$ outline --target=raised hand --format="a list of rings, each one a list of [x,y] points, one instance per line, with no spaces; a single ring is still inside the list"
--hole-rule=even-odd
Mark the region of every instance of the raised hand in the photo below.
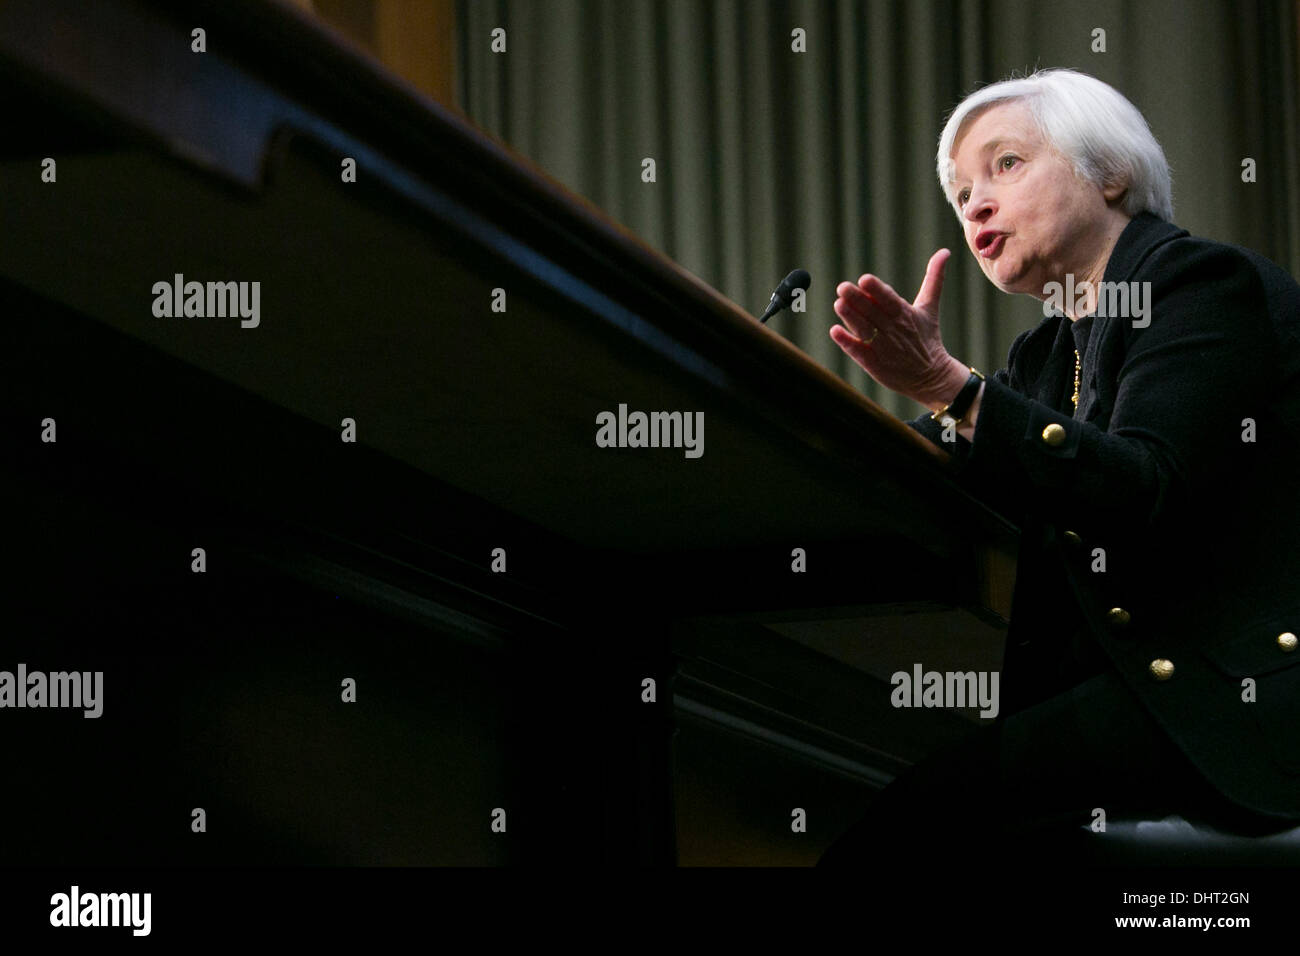
[[[952,379],[955,360],[943,346],[939,323],[939,304],[945,266],[952,253],[947,249],[940,249],[929,260],[925,277],[914,301],[909,305],[894,289],[874,275],[864,274],[856,285],[846,281],[837,286],[834,310],[843,323],[830,328],[831,339],[877,381],[889,389],[924,404],[929,404],[942,396]],[[949,396],[940,400],[940,405],[950,400]]]

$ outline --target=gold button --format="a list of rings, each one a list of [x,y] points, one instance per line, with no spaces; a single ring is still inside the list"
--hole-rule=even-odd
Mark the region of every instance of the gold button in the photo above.
[[[1174,675],[1174,664],[1170,661],[1166,659],[1155,659],[1149,666],[1149,670],[1156,680],[1163,681],[1168,680]]]
[[[1129,612],[1122,608],[1115,607],[1110,609],[1107,614],[1107,618],[1109,623],[1114,626],[1125,626],[1130,622],[1131,616]]]
[[[1290,632],[1284,632],[1278,636],[1277,641],[1280,648],[1285,652],[1290,652],[1296,649],[1297,645],[1297,638],[1295,634]]]
[[[1042,439],[1049,445],[1055,447],[1060,445],[1066,440],[1066,431],[1064,427],[1057,423],[1052,423],[1045,427],[1042,432]]]
[[[1077,533],[1068,530],[1064,532],[1064,537],[1069,544],[1076,547],[1082,545],[1082,539]]]

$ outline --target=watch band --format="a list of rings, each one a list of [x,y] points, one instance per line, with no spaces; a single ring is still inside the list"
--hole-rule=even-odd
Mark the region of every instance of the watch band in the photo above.
[[[946,418],[952,418],[954,424],[960,424],[972,405],[981,385],[984,380],[984,376],[972,366],[967,366],[972,373],[953,401],[939,411],[932,413],[931,419],[942,422]]]

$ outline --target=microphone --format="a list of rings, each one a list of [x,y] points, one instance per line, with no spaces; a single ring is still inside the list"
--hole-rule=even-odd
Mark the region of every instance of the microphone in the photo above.
[[[788,274],[782,281],[774,292],[766,311],[760,319],[760,323],[765,324],[769,318],[789,306],[795,289],[807,290],[811,283],[811,278],[808,272],[802,269],[796,269]]]

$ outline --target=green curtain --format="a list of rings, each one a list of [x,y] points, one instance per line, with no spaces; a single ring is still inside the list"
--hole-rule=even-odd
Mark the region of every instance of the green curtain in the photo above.
[[[877,385],[829,340],[835,285],[871,270],[911,299],[931,253],[942,245],[954,249],[943,297],[943,340],[955,357],[986,370],[1001,367],[1014,335],[1042,320],[1041,302],[1000,293],[983,278],[935,181],[933,156],[944,118],[963,96],[981,85],[1040,67],[1074,67],[1114,85],[1142,110],[1174,168],[1175,222],[1197,234],[1255,248],[1300,276],[1300,122],[1296,0],[1091,0],[1085,3],[1029,0],[461,0],[457,11],[459,104],[468,117],[750,312],[762,311],[775,284],[792,268],[806,267],[814,277],[806,314],[773,319],[771,326],[896,415],[912,418],[922,407]],[[1257,182],[1242,183],[1241,164],[1246,156],[1257,161]],[[642,159],[656,160],[657,183],[642,182]],[[506,30],[506,53],[492,52],[492,30]],[[792,52],[794,29],[805,30],[807,52]],[[1092,50],[1097,28],[1105,30],[1105,53]]]

